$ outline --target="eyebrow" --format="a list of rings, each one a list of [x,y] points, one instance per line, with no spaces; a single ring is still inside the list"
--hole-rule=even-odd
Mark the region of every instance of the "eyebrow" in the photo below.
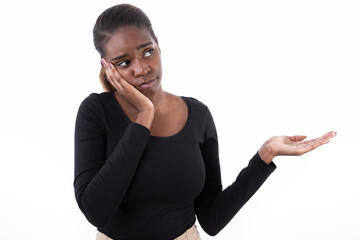
[[[153,43],[151,42],[147,42],[149,43],[145,43],[140,45],[136,47],[136,50],[139,50]],[[111,61],[119,60],[120,59],[124,58],[128,56],[128,54],[124,54],[119,56],[118,56],[112,59]]]

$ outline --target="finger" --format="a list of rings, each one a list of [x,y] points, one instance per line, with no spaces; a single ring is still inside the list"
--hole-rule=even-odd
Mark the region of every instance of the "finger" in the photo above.
[[[105,69],[105,63],[106,65],[105,60],[104,58],[103,58],[101,58],[100,61],[103,68]]]
[[[109,73],[112,85],[116,88],[119,93],[123,93],[124,92],[124,88],[123,87],[118,80],[114,75],[113,73]]]
[[[322,136],[324,139],[330,139],[336,136],[337,134],[337,132],[331,131],[330,132]]]
[[[294,136],[289,136],[287,137],[290,141],[295,142],[299,142],[304,140],[305,138],[306,140],[306,136],[300,135],[296,135]]]
[[[327,133],[325,137],[325,135],[321,137],[311,140],[306,141],[299,143],[298,147],[300,155],[301,154],[303,154],[313,150],[319,147],[324,144],[328,143],[330,138],[334,136],[333,134],[329,134],[328,136]]]
[[[129,85],[128,83],[122,76],[118,70],[111,62],[107,62],[103,57],[101,60],[101,61],[104,67],[107,72],[111,77],[114,82],[114,83],[119,82],[122,87],[127,87]]]
[[[115,77],[115,80],[121,84],[122,85],[123,85],[125,80],[121,75],[120,73],[115,66],[111,63],[109,63],[109,65],[114,77]]]
[[[327,133],[320,137],[319,137],[309,140],[308,140],[301,143],[307,143],[305,144],[316,142],[328,142],[329,140],[330,139],[336,136],[336,132],[332,131],[328,133]]]
[[[336,137],[336,132],[335,132],[332,131],[328,133],[323,135],[324,136],[319,137],[309,141],[309,144],[311,144],[322,143],[320,144],[328,143],[330,139],[334,137],[335,135]]]
[[[120,73],[114,65],[110,62],[107,64],[109,71],[109,72],[112,76],[112,78],[115,84],[119,84],[121,87],[122,88],[126,87],[128,85],[126,80],[122,77]]]
[[[124,91],[122,86],[119,82],[118,78],[121,78],[120,74],[118,74],[118,72],[114,66],[109,62],[102,58],[101,61],[102,64],[105,70],[106,75],[109,82],[112,86],[120,92]]]

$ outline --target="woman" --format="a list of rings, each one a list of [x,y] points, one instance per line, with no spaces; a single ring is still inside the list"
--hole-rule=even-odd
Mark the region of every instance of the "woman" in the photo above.
[[[161,53],[158,42],[148,18],[140,9],[128,4],[121,4],[108,9],[99,16],[94,27],[94,44],[101,56],[102,67],[100,77],[105,92],[99,94],[91,93],[80,105],[76,121],[75,134],[75,178],[74,183],[76,199],[80,208],[90,223],[97,227],[98,231],[97,239],[200,239],[195,222],[196,216],[202,228],[210,235],[217,235],[258,189],[276,167],[272,160],[277,155],[300,155],[310,151],[329,141],[336,133],[331,132],[317,139],[304,141],[305,136],[273,137],[264,143],[249,162],[248,166],[241,171],[233,184],[223,190],[221,182],[216,129],[209,109],[201,102],[193,98],[176,96],[164,91],[161,86],[162,76]]]

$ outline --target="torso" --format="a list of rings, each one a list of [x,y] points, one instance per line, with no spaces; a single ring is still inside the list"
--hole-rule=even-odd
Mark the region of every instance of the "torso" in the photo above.
[[[174,135],[180,131],[185,126],[188,116],[188,109],[186,104],[182,98],[166,92],[166,101],[161,108],[156,109],[154,119],[150,129],[151,135],[161,137],[166,137]],[[137,116],[136,110],[129,104],[123,101],[116,92],[115,96],[118,102],[129,119],[134,122]]]

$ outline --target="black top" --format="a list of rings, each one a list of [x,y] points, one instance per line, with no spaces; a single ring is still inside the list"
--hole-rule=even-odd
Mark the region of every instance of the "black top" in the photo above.
[[[75,132],[75,175],[74,186],[77,203],[89,222],[97,227],[99,231],[116,240],[150,239],[167,240],[176,238],[194,224],[196,215],[201,226],[209,235],[215,235],[223,228],[258,189],[276,167],[273,162],[268,166],[256,153],[247,166],[239,174],[235,182],[224,190],[222,188],[218,151],[218,145],[216,129],[210,112],[204,104],[194,98],[182,97],[188,108],[188,118],[182,130],[173,136],[165,137],[152,136],[146,127],[130,121],[117,101],[113,92],[105,92],[100,94],[92,93],[80,105],[76,119]]]

